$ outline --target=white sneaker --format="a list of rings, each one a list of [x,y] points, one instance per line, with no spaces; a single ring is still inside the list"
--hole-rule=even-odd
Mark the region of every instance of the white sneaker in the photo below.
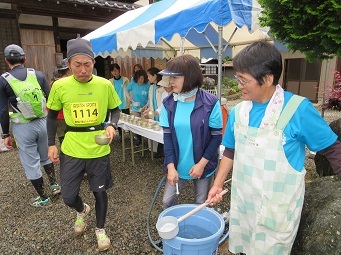
[[[74,230],[76,235],[80,235],[84,233],[86,228],[86,223],[84,219],[90,212],[90,206],[84,203],[84,212],[81,213],[77,212],[77,216],[76,221],[74,226]]]
[[[110,248],[110,240],[107,236],[104,229],[96,229],[95,231],[97,239],[99,251],[104,251]]]

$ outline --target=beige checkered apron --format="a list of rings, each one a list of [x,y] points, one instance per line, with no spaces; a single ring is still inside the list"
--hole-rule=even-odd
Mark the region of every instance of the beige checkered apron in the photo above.
[[[235,139],[236,143],[233,170],[231,198],[229,250],[234,253],[244,252],[248,255],[279,255],[290,254],[291,249],[298,229],[303,203],[305,188],[304,178],[306,171],[299,172],[291,167],[285,155],[282,143],[282,132],[302,100],[302,97],[294,96],[289,102],[281,114],[276,127],[272,130],[256,128],[240,125],[239,114],[240,104],[236,108]]]

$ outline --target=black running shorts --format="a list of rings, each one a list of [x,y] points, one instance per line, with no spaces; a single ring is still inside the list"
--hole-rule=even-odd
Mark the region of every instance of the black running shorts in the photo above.
[[[110,160],[109,155],[103,157],[91,159],[81,159],[68,156],[60,152],[60,175],[62,190],[62,195],[69,197],[77,196],[79,192],[81,183],[83,179],[85,173],[87,173],[87,178],[90,186],[90,190],[94,192],[99,192],[104,191],[113,186],[113,182],[111,174],[110,164]]]

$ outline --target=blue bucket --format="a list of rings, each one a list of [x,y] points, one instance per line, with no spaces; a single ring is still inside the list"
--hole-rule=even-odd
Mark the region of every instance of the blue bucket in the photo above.
[[[219,238],[223,234],[225,226],[225,221],[221,215],[213,209],[206,207],[179,223],[179,232],[177,236],[171,239],[163,239],[163,255],[211,255],[218,254]],[[159,219],[165,216],[171,216],[178,218],[184,215],[198,206],[197,204],[182,204],[173,206],[166,209],[159,215],[158,219]]]

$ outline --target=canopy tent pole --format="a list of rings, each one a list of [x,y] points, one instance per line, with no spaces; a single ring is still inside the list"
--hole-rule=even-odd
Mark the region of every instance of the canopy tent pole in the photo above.
[[[226,52],[225,51],[229,45],[229,43],[235,34],[237,30],[237,27],[236,27],[230,37],[222,52]]]
[[[324,106],[326,102],[326,88],[328,87],[326,87],[328,72],[330,63],[330,59],[327,59],[325,72],[325,76],[324,80],[322,98],[322,104],[321,117],[324,118],[325,109]]]
[[[181,37],[180,44],[180,55],[184,55],[184,46],[185,38],[183,37]]]
[[[218,29],[219,34],[218,47],[218,69],[217,94],[218,99],[221,101],[221,97],[222,79],[222,52],[224,52],[229,44],[229,43],[233,37],[237,30],[237,28],[235,28],[226,45],[222,51],[223,26],[219,26]]]
[[[202,33],[208,42],[215,53],[218,53],[218,51],[213,44],[207,35],[203,32],[204,33]]]
[[[222,77],[222,40],[223,28],[224,27],[220,26],[218,28],[219,37],[218,38],[218,77],[217,96],[220,101],[221,101],[221,95]]]
[[[171,48],[169,49],[172,49],[174,53],[174,58],[177,54],[175,53],[178,52],[174,49],[175,48],[171,46],[165,39],[161,37],[160,39],[161,39],[163,43],[164,43],[169,47]]]

